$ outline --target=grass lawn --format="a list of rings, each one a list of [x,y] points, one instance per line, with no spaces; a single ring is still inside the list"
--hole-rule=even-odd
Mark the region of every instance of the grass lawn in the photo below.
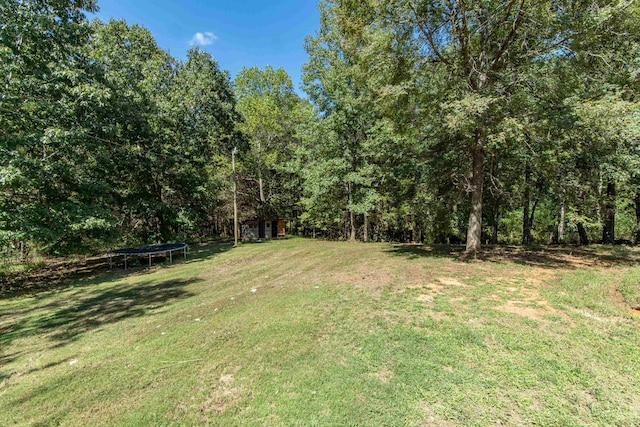
[[[4,296],[0,301],[0,425],[136,425],[307,426],[538,425],[551,426],[640,425],[640,318],[632,307],[640,306],[640,251],[620,248],[542,248],[527,252],[514,248],[491,248],[477,259],[467,260],[446,248],[288,239],[274,242],[246,244],[236,250],[224,245],[193,248],[189,261],[147,269],[119,270],[81,277],[51,290]]]

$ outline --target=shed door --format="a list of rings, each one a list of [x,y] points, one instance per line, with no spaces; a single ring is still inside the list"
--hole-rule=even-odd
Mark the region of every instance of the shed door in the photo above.
[[[272,239],[273,238],[277,238],[278,234],[278,221],[276,220],[274,221],[272,221],[271,230]]]
[[[260,222],[259,220],[259,238],[265,238],[265,221],[261,220]]]

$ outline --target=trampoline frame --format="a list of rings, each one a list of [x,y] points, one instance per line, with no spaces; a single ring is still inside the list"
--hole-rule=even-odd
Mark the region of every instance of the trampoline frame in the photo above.
[[[124,268],[126,271],[128,267],[127,260],[127,256],[148,256],[148,264],[151,268],[151,256],[162,253],[169,254],[170,262],[172,264],[172,252],[182,250],[186,261],[187,256],[188,244],[184,243],[166,243],[164,244],[146,245],[135,247],[124,248],[113,250],[109,252],[109,258],[110,268],[113,268],[113,263],[112,258],[115,256],[124,256]]]

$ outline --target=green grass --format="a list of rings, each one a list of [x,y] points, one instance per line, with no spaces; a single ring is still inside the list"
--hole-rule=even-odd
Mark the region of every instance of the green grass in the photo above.
[[[474,260],[461,259],[457,250],[381,244],[358,244],[294,239],[245,245],[236,249],[223,245],[196,248],[187,262],[127,272],[117,270],[75,281],[54,290],[0,299],[0,425],[217,425],[228,426],[333,425],[535,425],[556,426],[611,425],[640,425],[640,319],[629,307],[638,303],[640,275],[639,252],[601,249],[491,250]]]

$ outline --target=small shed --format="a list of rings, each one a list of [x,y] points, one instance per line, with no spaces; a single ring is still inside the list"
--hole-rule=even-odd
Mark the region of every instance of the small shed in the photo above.
[[[244,222],[242,228],[242,236],[244,240],[268,239],[285,237],[285,219],[253,219]]]

